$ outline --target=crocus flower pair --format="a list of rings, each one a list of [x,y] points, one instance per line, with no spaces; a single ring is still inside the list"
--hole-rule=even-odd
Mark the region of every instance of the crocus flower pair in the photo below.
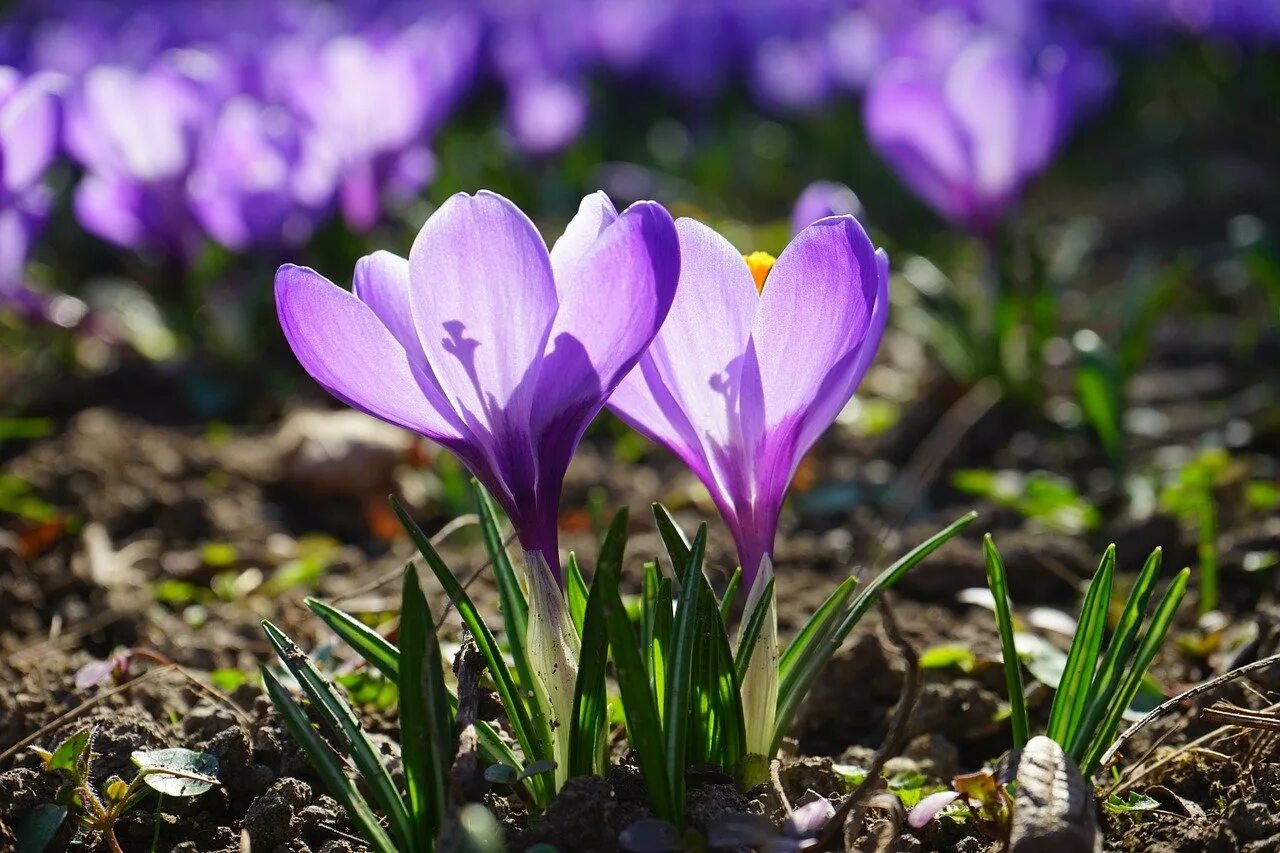
[[[822,219],[802,231],[776,261],[760,252],[746,259],[713,229],[688,218],[676,222],[654,202],[638,202],[619,214],[603,194],[589,195],[550,252],[532,224],[511,202],[491,192],[452,196],[421,229],[407,259],[381,251],[356,264],[353,293],[339,288],[310,269],[286,264],[276,276],[277,302],[284,333],[307,372],[339,399],[386,421],[424,435],[453,451],[501,504],[516,528],[530,576],[529,646],[551,716],[566,732],[576,670],[576,636],[564,612],[556,527],[562,480],[584,429],[607,402],[626,421],[679,456],[705,482],[735,538],[747,585],[771,573],[773,542],[784,494],[799,461],[852,395],[877,348],[887,312],[888,262],[851,215]]]

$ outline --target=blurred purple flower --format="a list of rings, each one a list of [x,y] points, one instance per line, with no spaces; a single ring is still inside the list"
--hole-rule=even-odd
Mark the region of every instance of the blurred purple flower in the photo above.
[[[355,269],[354,294],[341,289],[310,269],[286,264],[276,275],[276,295],[282,328],[301,363],[320,384],[349,405],[434,440],[454,452],[497,499],[511,519],[526,552],[540,553],[560,581],[556,526],[562,479],[583,432],[621,378],[635,365],[668,314],[679,273],[679,249],[670,215],[654,202],[638,202],[619,215],[603,194],[589,196],[550,253],[530,220],[506,198],[486,191],[452,196],[422,227],[407,260],[382,251],[361,259]]]
[[[877,350],[888,311],[888,259],[851,215],[818,220],[795,237],[774,264],[759,252],[745,260],[724,237],[696,221],[681,218],[676,224],[681,253],[680,281],[669,317],[648,351],[611,397],[609,407],[635,428],[679,457],[705,484],[734,536],[747,590],[767,557],[771,561],[779,514],[789,484],[803,456],[852,397]]]
[[[820,180],[810,183],[797,198],[791,216],[791,230],[793,236],[799,234],[802,230],[818,220],[832,216],[843,215],[862,216],[862,205],[853,190],[841,183]]]
[[[941,215],[958,226],[990,237],[1031,178],[1043,171],[1081,108],[1073,80],[1064,79],[1065,72],[1085,67],[1069,61],[1060,49],[1029,57],[1015,44],[988,35],[966,43],[938,66],[921,59],[900,59],[871,83],[863,109],[869,140],[909,187]]]
[[[581,86],[560,79],[537,79],[520,83],[511,91],[507,114],[511,131],[519,147],[529,153],[537,155],[548,154],[560,149],[576,138],[585,122],[588,108],[587,95]]]
[[[14,69],[0,66],[0,303],[26,310],[29,301],[24,272],[31,243],[43,224],[49,207],[49,194],[41,182],[57,151],[59,130],[58,77],[41,73],[25,79]]]

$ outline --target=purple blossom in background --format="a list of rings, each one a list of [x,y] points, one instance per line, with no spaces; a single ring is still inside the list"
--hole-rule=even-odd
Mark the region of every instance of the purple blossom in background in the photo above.
[[[767,259],[750,255],[751,267],[724,237],[696,221],[681,218],[676,224],[681,254],[680,282],[669,317],[646,354],[610,398],[609,407],[632,426],[679,457],[706,485],[733,535],[748,590],[766,558],[770,560],[783,499],[800,460],[851,398],[877,350],[888,311],[888,257],[876,249],[853,216],[823,218],[796,235],[769,271]]]
[[[619,215],[602,193],[589,196],[550,253],[528,217],[502,196],[485,192],[454,195],[423,225],[407,260],[382,251],[357,263],[351,294],[309,269],[286,264],[276,276],[276,295],[282,328],[300,362],[320,384],[349,405],[438,442],[456,454],[495,497],[512,520],[525,551],[542,554],[558,582],[557,524],[561,482],[581,435],[622,377],[634,366],[662,324],[673,300],[680,264],[675,229],[665,209],[651,202],[638,202]]]
[[[0,304],[25,308],[30,300],[24,277],[24,270],[31,242],[43,224],[49,205],[49,195],[41,181],[57,151],[59,129],[58,78],[45,73],[25,79],[14,69],[0,66]]]
[[[793,237],[810,225],[820,219],[840,215],[861,216],[862,206],[856,194],[845,184],[828,181],[815,181],[807,186],[798,197],[794,205],[791,217],[791,229]]]
[[[914,192],[951,223],[989,237],[998,227],[1028,181],[1045,169],[1082,109],[1090,79],[1079,86],[1067,75],[1093,66],[1068,60],[1060,48],[1048,48],[1030,57],[1017,44],[988,36],[965,42],[955,53],[938,59],[901,58],[871,82],[864,106],[864,118],[870,142]]]

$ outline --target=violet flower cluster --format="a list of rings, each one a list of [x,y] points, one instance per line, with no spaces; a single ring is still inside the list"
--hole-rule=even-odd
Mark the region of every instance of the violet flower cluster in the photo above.
[[[75,165],[72,210],[83,228],[111,242],[188,265],[209,240],[236,251],[296,246],[335,214],[354,230],[366,230],[395,206],[418,197],[434,175],[433,142],[463,99],[500,83],[511,143],[534,156],[554,153],[584,133],[592,113],[591,88],[602,76],[624,85],[629,97],[653,89],[698,105],[740,80],[767,109],[812,109],[852,93],[863,95],[870,142],[909,187],[955,226],[988,233],[1110,88],[1113,50],[1181,33],[1255,41],[1280,38],[1280,5],[1254,0],[763,0],[382,0],[28,0],[14,4],[0,22],[0,61],[17,69],[15,80],[58,75],[61,100],[57,146]],[[10,282],[41,217],[37,173],[53,158],[47,145],[27,162],[23,188],[6,179],[0,258]],[[7,82],[0,99],[22,101]]]

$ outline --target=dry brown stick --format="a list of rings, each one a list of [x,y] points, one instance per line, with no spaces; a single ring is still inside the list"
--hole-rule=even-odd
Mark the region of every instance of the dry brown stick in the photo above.
[[[1122,733],[1102,756],[1098,766],[1104,768],[1110,765],[1124,744],[1152,721],[1174,707],[1247,674],[1280,662],[1280,654],[1276,654],[1237,668],[1193,687],[1162,703]],[[1113,791],[1118,789],[1118,784]]]
[[[108,610],[83,621],[70,630],[52,637],[45,637],[10,654],[9,661],[12,666],[49,646],[63,648],[91,633],[109,625],[125,617],[126,613],[116,610]]]
[[[867,799],[881,783],[880,774],[889,758],[899,753],[906,743],[910,719],[917,701],[920,683],[919,655],[902,634],[894,618],[886,594],[882,593],[877,602],[881,619],[881,627],[886,639],[898,650],[906,667],[900,697],[884,741],[874,757],[864,779],[828,820],[811,850],[815,852],[840,849],[835,845],[843,843],[844,827],[848,819],[856,813],[859,823]]]
[[[1280,715],[1240,707],[1224,701],[1220,701],[1201,712],[1201,718],[1215,723],[1275,732],[1280,731]]]
[[[463,806],[483,796],[485,788],[479,768],[478,743],[475,727],[478,712],[480,675],[485,663],[473,639],[467,636],[455,658],[454,670],[458,684],[458,701],[455,728],[458,733],[458,745],[449,771],[448,794],[448,814],[439,836],[436,849],[444,853],[454,853],[464,848],[464,834],[459,823],[459,813]]]

